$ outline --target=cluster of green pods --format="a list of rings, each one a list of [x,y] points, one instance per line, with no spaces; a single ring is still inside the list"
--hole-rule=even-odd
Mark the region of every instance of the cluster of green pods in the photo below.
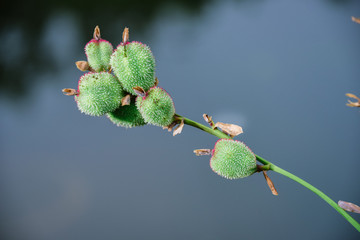
[[[167,126],[173,121],[175,110],[172,99],[166,91],[156,86],[157,82],[155,75],[155,59],[149,47],[143,43],[135,41],[129,43],[129,31],[126,27],[123,33],[123,40],[114,51],[112,44],[101,38],[99,26],[94,29],[93,38],[85,45],[85,53],[88,61],[81,61],[77,62],[77,67],[83,71],[88,71],[80,79],[78,83],[78,90],[66,91],[67,95],[75,95],[75,100],[80,111],[88,115],[95,116],[99,116],[106,115],[115,125],[129,128],[149,124],[160,126]],[[134,88],[143,90],[140,97]]]
[[[173,101],[169,94],[163,89],[157,86],[158,81],[155,76],[155,59],[149,47],[142,43],[135,41],[129,43],[129,29],[125,28],[122,41],[114,51],[112,44],[100,37],[100,29],[96,26],[93,37],[85,46],[85,53],[87,57],[87,61],[81,61],[77,62],[77,67],[82,71],[88,72],[79,78],[77,90],[71,89],[64,89],[65,95],[74,95],[79,110],[87,115],[96,116],[101,116],[106,115],[110,121],[119,126],[128,128],[150,124],[165,127],[171,126],[176,121],[175,117],[175,109]],[[221,139],[215,145],[214,149],[208,153],[212,155],[210,162],[210,167],[218,174],[223,177],[230,179],[234,179],[246,177],[251,175],[257,171],[256,158],[250,149],[243,143],[238,141],[227,139]]]

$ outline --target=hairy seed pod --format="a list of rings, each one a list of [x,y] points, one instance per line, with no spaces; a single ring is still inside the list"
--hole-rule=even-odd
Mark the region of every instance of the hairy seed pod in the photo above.
[[[137,86],[142,88],[147,91],[154,86],[155,82],[155,60],[151,51],[149,47],[139,42],[129,42],[131,43],[120,44],[114,52],[111,57],[110,63],[113,70],[115,74],[118,78],[122,84],[124,89],[134,95],[136,95],[133,88]]]
[[[130,105],[127,105],[121,106],[114,111],[113,112],[107,113],[107,117],[115,124],[118,126],[120,126],[128,128],[145,125],[146,124],[144,120],[136,106],[135,101],[131,101]]]
[[[230,139],[221,139],[216,143],[212,152],[212,156],[210,160],[210,166],[214,172],[223,177],[230,179],[234,179],[243,178],[251,175],[257,171],[256,158],[253,152],[242,142]]]
[[[175,112],[175,108],[172,99],[168,93],[163,89],[158,87],[154,87],[149,90],[145,96],[138,96],[136,99],[136,105],[145,121],[146,122],[158,126],[167,126],[172,123],[174,116]]]
[[[96,40],[97,39],[92,39],[91,41],[87,43],[85,47],[85,51],[88,61],[90,67],[96,72],[104,71],[108,71],[110,68],[110,58],[113,51],[113,46],[107,41],[102,39]]]
[[[119,107],[122,99],[124,95],[121,85],[117,78],[111,74],[106,72],[101,72],[99,73],[88,73],[82,76],[79,81],[78,89],[78,93],[75,97],[79,110],[84,113],[93,116],[100,116],[113,111]]]

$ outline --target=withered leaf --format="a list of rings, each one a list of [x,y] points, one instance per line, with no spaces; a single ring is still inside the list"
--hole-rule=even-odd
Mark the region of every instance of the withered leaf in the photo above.
[[[242,127],[239,126],[234,124],[228,124],[220,122],[217,122],[215,125],[215,127],[217,127],[221,128],[221,130],[232,137],[236,136],[242,133],[243,133],[243,131]]]
[[[356,23],[360,24],[360,18],[357,18],[352,16],[352,21],[356,22]]]
[[[352,203],[339,200],[338,203],[339,207],[340,207],[345,210],[349,212],[360,213],[360,207]]]
[[[275,187],[274,186],[273,182],[272,181],[267,174],[266,171],[263,171],[263,174],[268,185],[273,195],[278,195],[278,193]]]
[[[142,87],[136,86],[137,87],[133,87],[133,89],[138,96],[145,97],[146,96],[146,92],[145,91]]]
[[[62,89],[62,91],[64,95],[71,96],[78,95],[78,94],[77,90],[69,88],[64,88],[66,89]]]
[[[182,119],[180,124],[175,128],[173,132],[173,136],[180,134],[182,132],[184,125],[184,120]]]
[[[159,82],[158,78],[156,76],[155,81],[155,82],[154,86],[158,86]]]
[[[211,149],[196,149],[193,151],[196,155],[196,156],[211,155]]]
[[[130,94],[127,95],[121,99],[121,106],[130,105],[131,101]]]

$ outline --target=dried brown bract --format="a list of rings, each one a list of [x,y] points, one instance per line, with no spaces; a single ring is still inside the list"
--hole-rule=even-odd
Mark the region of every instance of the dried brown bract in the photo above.
[[[207,114],[203,114],[203,117],[206,122],[212,127],[214,127],[214,123],[212,119],[212,117]]]
[[[75,62],[75,63],[77,67],[80,71],[85,71],[90,70],[90,67],[88,62],[86,61],[79,61]]]
[[[146,92],[145,91],[142,87],[137,86],[133,88],[133,89],[138,96],[145,97],[146,96]]]
[[[77,90],[69,88],[66,88],[62,90],[63,94],[69,96],[71,96],[78,95],[78,94]]]
[[[94,30],[93,37],[95,40],[100,40],[101,36],[100,34],[100,30],[99,26],[96,26]]]
[[[197,149],[193,151],[197,156],[210,155],[211,155],[211,149]]]
[[[180,134],[182,132],[184,125],[184,120],[182,119],[180,124],[175,128],[173,132],[173,136]]]
[[[163,129],[167,129],[169,133],[170,132],[174,129],[173,128],[179,123],[176,121],[172,122],[170,125],[163,127]]]
[[[263,174],[268,185],[273,195],[278,195],[278,193],[275,187],[274,186],[273,182],[272,181],[267,174],[267,172],[265,171],[263,171]]]
[[[352,16],[352,21],[356,22],[356,23],[360,24],[360,18],[355,18],[357,17]]]
[[[352,203],[339,200],[338,203],[339,207],[340,207],[345,210],[349,212],[360,213],[360,207]]]
[[[353,94],[349,93],[348,93],[345,95],[349,97],[357,100],[357,102],[353,102],[349,100],[348,99],[348,103],[345,105],[352,107],[360,107],[360,98]]]
[[[127,95],[121,99],[121,106],[130,105],[131,101],[131,97],[129,93],[128,95]]]
[[[234,137],[242,133],[243,133],[243,131],[242,127],[239,126],[234,124],[228,124],[220,122],[217,122],[214,126],[220,128],[223,132],[231,136],[232,137]]]
[[[122,35],[123,44],[127,44],[125,43],[129,42],[129,28],[125,27]]]

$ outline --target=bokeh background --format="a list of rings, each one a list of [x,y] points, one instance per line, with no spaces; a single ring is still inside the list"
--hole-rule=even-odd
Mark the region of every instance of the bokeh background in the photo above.
[[[5,240],[152,239],[229,239],[359,239],[359,233],[334,210],[314,194],[291,180],[274,173],[269,173],[279,192],[279,197],[272,196],[261,173],[245,179],[232,181],[221,178],[210,170],[208,156],[196,157],[192,151],[198,148],[212,148],[217,138],[185,125],[182,135],[174,136],[158,127],[150,126],[128,129],[116,127],[106,117],[96,118],[79,113],[73,98],[62,95],[61,88],[75,88],[82,73],[76,69],[74,61],[86,60],[83,50],[96,25],[100,25],[102,37],[118,46],[124,26],[130,27],[130,39],[144,42],[151,47],[157,62],[157,73],[160,83],[173,97],[177,113],[201,122],[203,112],[213,116],[214,120],[242,125],[245,133],[236,138],[245,142],[254,152],[315,185],[334,199],[360,203],[360,110],[345,106],[347,92],[360,95],[360,25],[351,21],[351,16],[360,16],[360,1],[311,0],[203,1],[141,1],[12,1],[1,3],[0,27],[0,238]],[[360,222],[360,215],[353,216]]]

